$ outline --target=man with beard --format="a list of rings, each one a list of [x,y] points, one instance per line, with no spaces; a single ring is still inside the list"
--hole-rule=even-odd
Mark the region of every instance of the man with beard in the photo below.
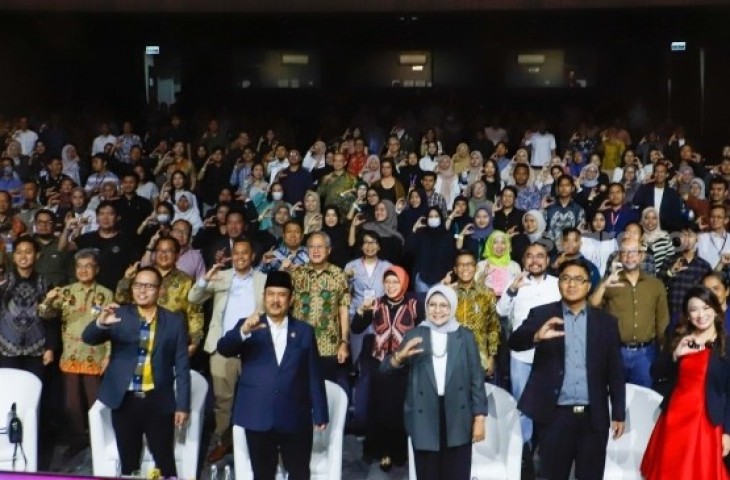
[[[37,211],[34,216],[34,221],[36,232],[33,236],[39,248],[39,256],[34,266],[36,272],[42,275],[48,283],[49,287],[53,287],[68,284],[70,280],[69,275],[71,263],[71,256],[68,252],[60,250],[59,245],[59,240],[54,234],[54,213],[49,210],[43,209]]]
[[[665,287],[659,279],[642,271],[640,267],[646,251],[638,239],[626,236],[622,240],[620,246],[620,260],[622,268],[618,269],[601,282],[590,298],[591,305],[602,309],[617,318],[621,342],[621,353],[626,381],[651,388],[652,383],[650,367],[658,352],[669,320],[669,311]]]

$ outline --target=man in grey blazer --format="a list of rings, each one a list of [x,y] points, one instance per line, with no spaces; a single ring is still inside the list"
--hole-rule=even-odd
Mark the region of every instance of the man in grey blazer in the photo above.
[[[232,264],[233,268],[221,271],[224,262],[215,264],[190,290],[188,299],[191,303],[202,304],[213,296],[213,311],[203,349],[210,355],[210,367],[215,401],[214,408],[216,422],[214,438],[217,444],[207,457],[210,462],[215,462],[231,451],[232,443],[230,424],[237,379],[240,373],[240,359],[237,357],[225,358],[217,352],[218,341],[240,320],[263,310],[263,292],[266,276],[252,267],[255,255],[252,243],[246,239],[235,239],[232,248]]]

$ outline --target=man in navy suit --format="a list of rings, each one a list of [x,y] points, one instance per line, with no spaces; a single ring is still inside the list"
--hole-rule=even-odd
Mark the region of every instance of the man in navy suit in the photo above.
[[[664,163],[658,161],[654,168],[654,181],[640,186],[633,198],[633,204],[641,213],[647,206],[654,206],[659,213],[659,217],[661,229],[671,232],[679,231],[685,223],[682,214],[684,207],[682,200],[678,192],[668,184],[668,166]]]
[[[582,258],[561,263],[558,279],[562,301],[533,308],[525,322],[510,336],[509,345],[512,350],[521,351],[536,348],[532,372],[517,407],[532,419],[537,427],[539,452],[541,463],[540,477],[549,480],[568,479],[574,460],[576,468],[576,477],[582,480],[603,479],[609,424],[615,440],[623,434],[625,415],[625,386],[617,320],[607,313],[591,308],[586,301],[591,286],[589,265]],[[608,403],[610,397],[612,412],[610,422]]]
[[[233,423],[245,429],[255,480],[274,480],[279,453],[291,480],[309,479],[313,428],[322,432],[329,420],[324,380],[320,371],[319,355],[313,328],[309,325],[288,315],[293,291],[290,274],[283,271],[275,271],[268,274],[264,290],[264,314],[255,314],[246,319],[242,319],[218,341],[217,352],[226,357],[241,355],[241,368],[233,414]]]
[[[82,335],[83,341],[91,345],[99,345],[107,341],[111,341],[111,358],[100,385],[98,399],[112,410],[112,421],[120,458],[122,475],[130,475],[140,469],[143,434],[155,462],[164,477],[177,477],[174,453],[174,427],[181,427],[187,422],[190,406],[190,378],[187,324],[183,316],[157,306],[162,277],[154,267],[144,267],[137,272],[131,285],[134,304],[121,306],[112,303],[92,322],[86,327]]]

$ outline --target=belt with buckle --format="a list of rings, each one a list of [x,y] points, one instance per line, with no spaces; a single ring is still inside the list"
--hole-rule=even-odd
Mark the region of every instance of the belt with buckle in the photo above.
[[[627,343],[623,343],[622,342],[621,347],[629,350],[636,350],[648,347],[654,344],[655,343],[652,339],[651,341],[641,342]]]
[[[589,409],[589,405],[558,405],[557,408],[567,410],[573,413],[574,414],[583,414],[587,413]]]
[[[146,398],[152,394],[154,390],[150,390],[148,391],[127,391],[127,394],[135,398],[138,398],[142,399]]]

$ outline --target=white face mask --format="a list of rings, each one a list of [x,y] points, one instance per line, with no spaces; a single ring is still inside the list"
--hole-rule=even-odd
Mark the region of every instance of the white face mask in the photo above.
[[[283,192],[278,191],[276,192],[272,192],[272,199],[276,201],[278,201],[282,199],[283,197]]]
[[[168,214],[157,214],[156,218],[159,223],[165,224],[169,222],[170,220],[170,215]]]
[[[428,226],[432,228],[436,228],[440,226],[441,225],[441,221],[440,218],[434,217],[436,218],[428,218],[427,221]]]

